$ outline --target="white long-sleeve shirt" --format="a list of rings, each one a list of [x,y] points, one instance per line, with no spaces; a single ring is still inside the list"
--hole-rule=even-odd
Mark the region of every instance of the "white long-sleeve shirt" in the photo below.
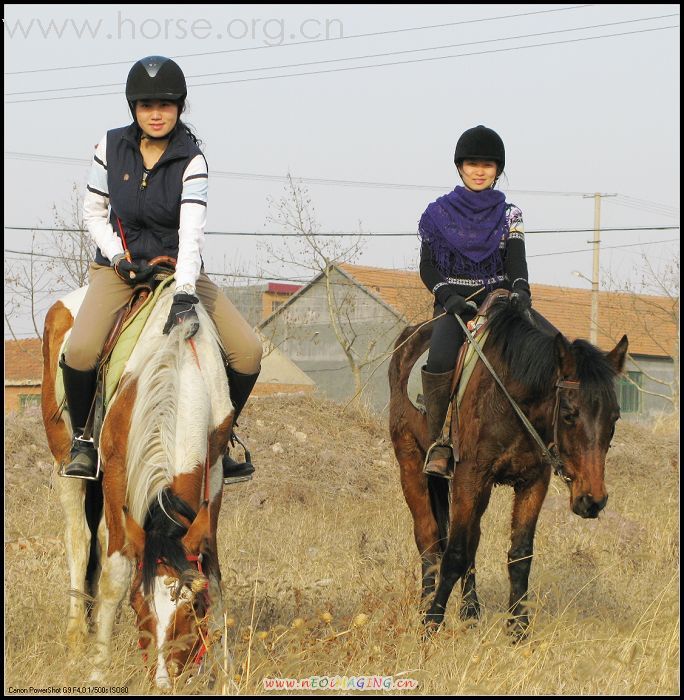
[[[202,263],[201,256],[203,248],[207,211],[208,185],[208,173],[205,158],[201,155],[197,155],[188,164],[182,176],[183,182],[178,236],[179,240],[175,278],[176,288],[183,287],[190,292],[190,286],[193,292],[200,273]],[[107,138],[105,134],[96,147],[87,186],[83,208],[84,220],[90,235],[105,257],[112,260],[115,255],[125,253],[122,242],[109,221],[109,189],[107,175]]]

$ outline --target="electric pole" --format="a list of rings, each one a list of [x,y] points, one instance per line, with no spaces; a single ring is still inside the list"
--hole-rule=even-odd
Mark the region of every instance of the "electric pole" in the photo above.
[[[598,332],[599,310],[598,304],[599,282],[599,263],[600,241],[600,213],[601,197],[618,196],[615,194],[607,194],[595,193],[592,195],[584,195],[585,198],[590,196],[594,198],[594,228],[593,245],[593,263],[591,284],[592,286],[591,309],[590,328],[590,342],[594,345],[598,345]]]

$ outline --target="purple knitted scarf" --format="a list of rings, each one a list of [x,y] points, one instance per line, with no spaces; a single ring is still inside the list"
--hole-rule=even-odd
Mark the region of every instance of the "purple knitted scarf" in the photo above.
[[[507,232],[505,194],[496,190],[472,191],[462,186],[457,186],[454,191],[440,197],[429,205],[421,217],[419,225],[419,238],[430,247],[436,267],[446,277],[465,277],[487,281],[502,273],[503,267],[499,246],[501,239]]]

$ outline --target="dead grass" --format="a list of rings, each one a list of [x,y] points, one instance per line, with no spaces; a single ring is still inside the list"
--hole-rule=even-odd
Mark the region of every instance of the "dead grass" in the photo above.
[[[225,489],[219,535],[226,616],[224,643],[234,662],[210,689],[205,677],[173,691],[177,694],[264,694],[263,678],[378,675],[417,679],[417,694],[544,695],[665,695],[679,692],[679,600],[678,433],[620,422],[607,463],[608,507],[597,521],[583,521],[570,513],[564,485],[554,479],[538,525],[531,578],[532,634],[517,646],[506,636],[504,620],[508,591],[506,568],[511,502],[511,489],[496,488],[485,516],[478,560],[478,586],[484,614],[478,626],[470,629],[458,620],[458,593],[454,591],[443,630],[430,643],[421,643],[418,609],[419,565],[412,535],[412,522],[402,495],[386,423],[367,412],[312,398],[256,399],[247,410],[243,428],[258,470],[254,481]],[[87,655],[71,659],[64,646],[67,580],[60,505],[50,485],[50,459],[39,418],[35,415],[7,420],[5,438],[5,688],[84,686],[89,670]],[[113,665],[104,683],[144,695],[156,693],[144,675],[130,608],[125,603],[115,628]]]

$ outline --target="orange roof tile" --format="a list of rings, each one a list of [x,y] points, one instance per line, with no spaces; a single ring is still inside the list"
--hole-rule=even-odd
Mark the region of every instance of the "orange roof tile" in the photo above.
[[[434,303],[433,295],[426,289],[417,272],[402,270],[394,270],[347,264],[338,265],[341,269],[378,296],[389,305],[404,316],[410,323],[417,323],[430,317]]]
[[[678,353],[678,333],[675,308],[678,313],[678,302],[666,296],[653,296],[599,291],[597,345],[604,350],[611,350],[625,333],[629,339],[630,354],[671,357]],[[431,317],[434,297],[426,290],[417,271],[394,270],[347,264],[338,266],[398,311],[412,324]],[[590,337],[591,290],[532,284],[531,288],[534,307],[570,339]]]
[[[16,340],[5,340],[4,344],[5,380],[5,385],[17,385],[31,383],[41,383],[43,363],[41,345],[42,340],[35,338]]]

